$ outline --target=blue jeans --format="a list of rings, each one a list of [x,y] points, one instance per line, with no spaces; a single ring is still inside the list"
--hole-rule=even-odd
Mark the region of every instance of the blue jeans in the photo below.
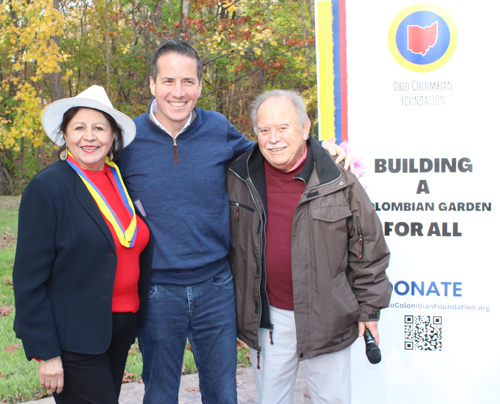
[[[236,404],[236,371],[237,357],[234,289],[231,272],[226,271],[211,279],[197,284],[189,285],[151,284],[146,321],[143,328],[138,328],[138,337],[143,360],[143,379],[145,386],[144,404],[177,404],[184,351],[187,338],[190,342],[199,374],[200,389],[203,403],[210,404]]]

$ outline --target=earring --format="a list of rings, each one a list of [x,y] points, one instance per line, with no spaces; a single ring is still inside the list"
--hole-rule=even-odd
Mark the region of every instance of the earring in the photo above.
[[[66,147],[60,154],[59,156],[60,160],[65,161],[67,160],[68,154],[68,150]]]
[[[114,155],[113,157],[113,153],[110,148],[110,151],[108,153],[109,161],[113,161]]]

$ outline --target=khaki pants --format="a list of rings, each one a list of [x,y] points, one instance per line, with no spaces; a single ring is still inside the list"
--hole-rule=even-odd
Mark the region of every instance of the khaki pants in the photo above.
[[[250,349],[252,363],[260,404],[290,404],[294,403],[295,384],[299,362],[296,349],[296,334],[294,316],[294,312],[275,308],[271,306],[271,321],[274,327],[272,336],[273,342],[271,346],[269,329],[259,329],[259,343],[262,349],[259,362],[260,369],[257,369],[257,350]],[[323,355],[303,361],[306,380],[313,404],[351,404],[351,370],[350,347],[341,351]]]

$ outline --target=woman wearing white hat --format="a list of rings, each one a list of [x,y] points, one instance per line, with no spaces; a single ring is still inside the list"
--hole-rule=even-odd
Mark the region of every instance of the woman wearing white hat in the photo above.
[[[59,161],[40,172],[27,186],[20,204],[18,241],[13,273],[16,310],[14,328],[24,347],[27,358],[39,360],[40,385],[53,391],[57,403],[82,403],[117,404],[128,351],[135,338],[136,325],[143,321],[148,295],[152,245],[149,229],[134,208],[122,181],[118,168],[113,162],[134,138],[136,129],[132,120],[114,108],[102,87],[93,86],[75,97],[57,101],[46,107],[41,121],[49,138],[61,147]]]

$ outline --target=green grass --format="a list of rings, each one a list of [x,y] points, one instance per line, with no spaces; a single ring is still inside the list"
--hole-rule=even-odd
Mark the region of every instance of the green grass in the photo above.
[[[15,311],[13,310],[8,314],[0,317],[0,403],[15,403],[37,399],[46,395],[45,390],[41,389],[38,380],[38,366],[36,361],[27,362],[20,340],[16,339],[13,327]],[[12,270],[15,254],[15,240],[17,233],[17,222],[19,197],[0,197],[0,308],[8,306],[14,309],[14,297],[12,285]],[[138,381],[142,372],[142,359],[136,342],[131,348],[127,362],[125,377],[126,381]],[[184,374],[196,373],[197,371],[193,356],[188,344],[184,354]],[[250,366],[250,362],[247,356],[248,349],[239,347],[238,354],[238,366]]]
[[[13,330],[14,309],[8,314],[0,317],[0,399],[10,403],[25,401],[42,396],[44,392],[40,387],[38,381],[37,364],[28,362],[25,357],[21,342],[15,338]],[[0,250],[0,307],[9,307],[14,308],[14,298],[12,284],[12,269],[15,252],[14,240],[17,234],[17,221],[19,197],[0,197],[0,240],[2,248]]]

